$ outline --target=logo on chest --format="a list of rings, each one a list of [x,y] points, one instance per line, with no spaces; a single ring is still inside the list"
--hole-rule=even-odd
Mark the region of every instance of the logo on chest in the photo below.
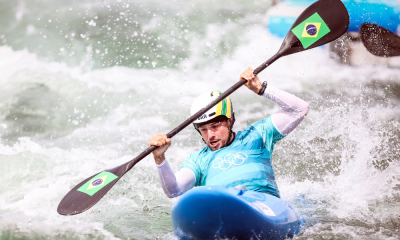
[[[226,170],[230,168],[233,165],[239,165],[243,164],[248,157],[245,153],[241,152],[239,152],[235,154],[229,154],[225,155],[223,159],[221,158],[215,158],[212,162],[212,167],[216,169]]]

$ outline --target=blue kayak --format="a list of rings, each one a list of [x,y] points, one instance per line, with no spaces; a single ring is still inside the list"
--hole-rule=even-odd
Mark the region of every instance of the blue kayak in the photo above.
[[[183,194],[173,206],[171,211],[174,233],[181,239],[244,239],[266,239],[270,240],[291,238],[300,231],[301,223],[301,219],[291,206],[279,198],[268,194],[247,190],[239,190],[235,188],[229,188],[217,186],[204,186],[195,188]]]

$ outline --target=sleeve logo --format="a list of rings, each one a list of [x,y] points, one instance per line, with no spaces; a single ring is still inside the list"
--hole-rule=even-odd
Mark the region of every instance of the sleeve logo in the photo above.
[[[330,29],[318,13],[314,13],[314,14],[295,27],[291,30],[295,36],[299,39],[304,48],[305,49],[306,49],[330,32]]]

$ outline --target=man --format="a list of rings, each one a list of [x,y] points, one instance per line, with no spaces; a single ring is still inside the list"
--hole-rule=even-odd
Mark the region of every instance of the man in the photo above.
[[[183,163],[178,172],[174,175],[165,157],[165,153],[171,144],[171,139],[167,138],[165,134],[158,134],[152,137],[148,144],[159,146],[153,153],[162,187],[166,195],[171,198],[178,196],[196,186],[216,185],[230,187],[235,187],[267,193],[279,197],[279,193],[271,163],[274,144],[295,129],[307,114],[309,109],[309,104],[303,100],[293,95],[269,86],[265,81],[262,85],[259,78],[253,75],[253,69],[249,68],[239,76],[247,80],[245,86],[255,93],[263,96],[277,103],[283,109],[253,124],[236,134],[232,130],[235,119],[232,104],[228,97],[197,119],[194,123],[195,128],[201,135],[207,147],[190,155]],[[220,95],[219,91],[209,91],[199,96],[191,106],[191,114],[195,113]]]

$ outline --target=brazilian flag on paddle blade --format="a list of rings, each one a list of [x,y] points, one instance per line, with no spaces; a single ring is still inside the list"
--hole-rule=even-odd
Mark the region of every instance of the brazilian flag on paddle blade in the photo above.
[[[320,16],[318,13],[314,13],[314,14],[305,20],[297,26],[291,30],[296,36],[300,41],[305,49],[306,49],[321,38],[330,32],[329,28],[324,21]]]
[[[108,184],[114,180],[118,177],[112,173],[104,171],[95,176],[79,188],[78,191],[85,193],[91,196],[92,196],[101,189]]]

